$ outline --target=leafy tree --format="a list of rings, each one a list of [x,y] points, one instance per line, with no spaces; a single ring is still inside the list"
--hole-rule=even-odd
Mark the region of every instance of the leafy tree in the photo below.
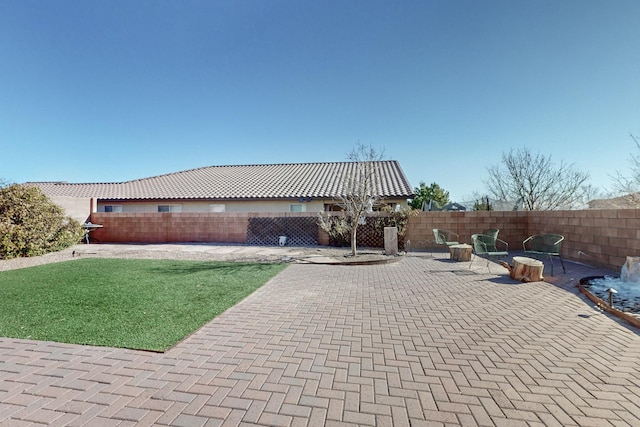
[[[414,188],[415,197],[408,204],[414,209],[422,209],[423,203],[429,203],[431,199],[436,202],[440,207],[450,203],[449,192],[440,187],[437,183],[433,183],[428,186],[422,180],[417,187]]]
[[[379,169],[379,162],[384,158],[384,152],[359,143],[348,155],[348,159],[354,163],[354,170],[344,177],[342,194],[339,198],[338,203],[344,210],[344,217],[331,217],[327,214],[320,213],[318,223],[322,229],[330,234],[339,229],[341,235],[350,235],[352,257],[357,255],[357,230],[359,225],[365,221],[365,214],[372,210],[382,197],[378,194],[375,183]]]
[[[488,196],[485,196],[480,198],[480,200],[476,200],[474,204],[473,209],[475,211],[491,211],[493,210],[493,206],[491,204]]]
[[[571,209],[582,205],[586,189],[585,184],[589,177],[588,173],[575,170],[573,166],[562,162],[557,166],[550,157],[538,153],[534,155],[528,147],[517,150],[512,150],[502,155],[502,163],[488,168],[489,177],[485,184],[489,193],[496,199],[517,201],[522,200],[525,210],[544,210]]]
[[[35,256],[63,249],[79,242],[84,234],[79,222],[64,215],[62,208],[52,202],[38,188],[15,184],[0,187],[0,258],[7,258]]]

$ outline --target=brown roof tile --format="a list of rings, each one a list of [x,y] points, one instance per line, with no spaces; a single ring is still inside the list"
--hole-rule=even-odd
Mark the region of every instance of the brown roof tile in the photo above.
[[[320,198],[336,198],[343,194],[344,183],[349,181],[356,171],[354,162],[336,162],[330,163],[277,164],[228,166],[210,166],[130,181],[109,183],[85,183],[41,182],[27,183],[40,187],[48,196],[88,197],[117,200],[136,199],[229,199]],[[397,160],[373,162],[378,168],[376,186],[380,196],[390,198],[398,197],[409,198],[413,196],[413,190]]]

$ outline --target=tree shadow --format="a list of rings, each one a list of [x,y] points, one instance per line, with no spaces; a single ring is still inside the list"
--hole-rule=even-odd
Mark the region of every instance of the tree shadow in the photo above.
[[[228,275],[228,274],[241,273],[245,274],[249,273],[256,274],[260,274],[273,271],[275,266],[280,265],[275,263],[262,263],[234,262],[228,263],[224,262],[206,261],[201,262],[197,261],[191,262],[183,262],[167,265],[152,267],[153,272],[160,274],[175,275],[181,275],[198,274],[204,272],[209,272]]]

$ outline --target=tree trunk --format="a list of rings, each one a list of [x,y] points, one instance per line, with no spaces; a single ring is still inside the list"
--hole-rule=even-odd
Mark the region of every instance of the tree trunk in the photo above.
[[[526,282],[535,282],[543,280],[543,271],[544,265],[541,261],[525,257],[513,257],[513,266],[506,267],[510,270],[510,277],[516,280]]]
[[[459,244],[455,245],[449,246],[450,258],[451,260],[460,261],[470,261],[472,254],[472,246],[465,244]]]
[[[352,228],[351,235],[351,253],[354,258],[357,254],[357,239],[356,235],[357,229],[357,225],[356,225]]]

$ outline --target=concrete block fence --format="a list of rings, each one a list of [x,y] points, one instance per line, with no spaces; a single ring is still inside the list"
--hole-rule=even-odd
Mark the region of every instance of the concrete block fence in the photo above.
[[[530,212],[518,211],[423,212],[409,220],[406,239],[410,241],[410,250],[435,249],[432,229],[439,228],[450,230],[458,234],[462,242],[470,242],[472,234],[491,228],[500,228],[499,238],[508,242],[510,250],[522,250],[522,240],[533,234],[557,233],[566,236],[561,250],[564,258],[618,271],[628,256],[640,256],[640,209],[617,210],[543,211]],[[261,217],[273,218],[298,216],[315,217],[317,213],[259,213],[92,213],[91,222],[104,225],[91,235],[103,243],[161,243],[192,242],[247,243],[247,231],[250,218]],[[328,235],[318,228],[318,241],[320,245],[328,245]]]
[[[530,212],[528,218],[529,230],[545,230],[552,227],[565,237],[562,250],[562,255],[568,259],[584,262],[588,264],[619,271],[627,256],[640,256],[640,209],[624,209],[622,210],[597,210]]]

